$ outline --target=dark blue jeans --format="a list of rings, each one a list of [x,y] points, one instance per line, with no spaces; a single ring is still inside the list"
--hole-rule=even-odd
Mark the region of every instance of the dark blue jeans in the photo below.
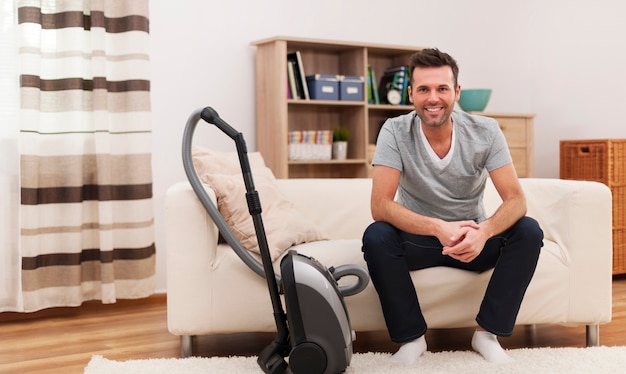
[[[415,270],[438,266],[445,266],[479,272],[494,269],[476,318],[477,323],[486,330],[498,336],[511,336],[523,297],[534,273],[543,242],[543,232],[536,221],[529,217],[522,217],[512,227],[488,240],[481,254],[469,263],[464,263],[441,253],[443,246],[436,237],[410,234],[402,231],[385,222],[374,222],[366,230],[363,237],[363,251],[372,282],[378,294],[391,340],[398,343],[411,341],[425,334],[427,328],[409,272]]]

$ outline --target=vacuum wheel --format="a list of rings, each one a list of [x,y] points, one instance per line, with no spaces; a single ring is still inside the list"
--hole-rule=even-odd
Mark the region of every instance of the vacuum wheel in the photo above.
[[[327,356],[323,349],[317,344],[309,342],[305,342],[300,344],[293,348],[289,356],[289,366],[294,374],[323,374],[327,366]]]

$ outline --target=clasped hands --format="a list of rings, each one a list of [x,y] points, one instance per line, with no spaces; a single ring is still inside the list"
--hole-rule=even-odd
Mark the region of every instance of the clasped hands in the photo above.
[[[482,251],[487,240],[484,236],[480,229],[480,225],[470,219],[466,221],[448,222],[443,222],[443,234],[438,238],[443,245],[443,249],[442,253],[462,262],[468,263],[475,259]]]

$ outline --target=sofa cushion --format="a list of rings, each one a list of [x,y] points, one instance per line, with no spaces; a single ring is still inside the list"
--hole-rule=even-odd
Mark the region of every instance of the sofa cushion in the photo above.
[[[217,207],[236,237],[246,249],[256,253],[260,253],[258,243],[252,218],[249,212],[245,196],[246,190],[237,153],[233,152],[219,152],[200,147],[194,146],[192,150],[192,159],[196,170],[201,180],[212,187],[217,197]],[[251,152],[248,156],[253,177],[255,188],[258,192],[262,207],[262,218],[272,259],[276,259],[286,250],[296,244],[327,239],[314,223],[296,209],[295,205],[285,197],[278,187],[274,176],[270,169],[266,167],[261,154],[257,152]]]

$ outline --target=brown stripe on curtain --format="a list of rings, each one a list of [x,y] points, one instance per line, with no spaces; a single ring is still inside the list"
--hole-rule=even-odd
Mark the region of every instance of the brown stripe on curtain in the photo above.
[[[133,260],[151,258],[155,253],[155,246],[153,245],[143,248],[121,248],[110,251],[102,251],[99,249],[85,249],[78,253],[61,253],[45,254],[32,257],[24,257],[22,261],[22,270],[33,270],[41,267],[78,265],[82,262],[91,261],[98,261],[104,263],[110,263],[116,260]]]
[[[81,90],[86,91],[91,91],[99,89],[103,89],[109,92],[144,91],[150,91],[150,82],[146,80],[107,81],[106,77],[95,77],[91,80],[79,78],[69,78],[48,80],[32,75],[22,75],[20,78],[20,86],[26,88],[37,88],[43,91]]]
[[[152,184],[144,185],[109,186],[101,185],[85,185],[77,187],[26,188],[21,188],[21,203],[24,205],[31,205],[61,203],[73,203],[91,200],[103,201],[118,200],[128,200],[147,199],[152,197]]]
[[[140,31],[149,32],[149,22],[147,17],[136,15],[131,15],[123,17],[113,18],[106,17],[103,11],[91,11],[90,14],[85,14],[81,11],[68,11],[50,14],[42,13],[41,8],[35,7],[22,7],[18,9],[18,23],[33,23],[40,24],[43,29],[58,29],[72,27],[79,27],[85,30],[89,30],[93,28],[103,28],[109,33],[119,33],[131,31]]]

